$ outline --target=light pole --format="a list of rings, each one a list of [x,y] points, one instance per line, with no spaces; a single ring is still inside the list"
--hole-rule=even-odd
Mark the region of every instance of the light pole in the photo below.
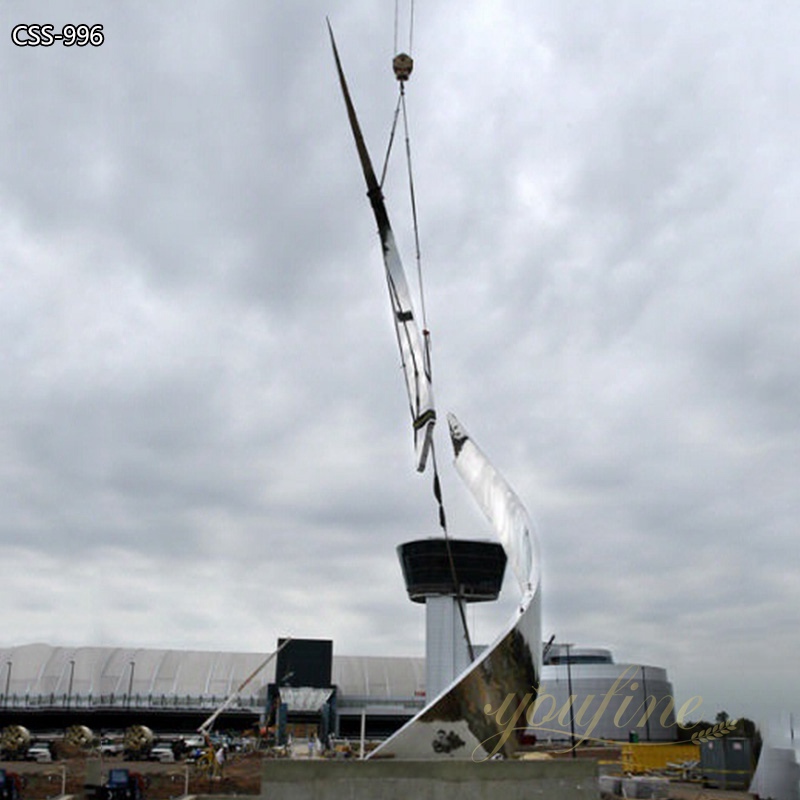
[[[132,660],[129,662],[130,666],[130,670],[128,690],[127,697],[127,709],[130,710],[131,704],[131,699],[134,675],[135,665],[135,661]]]
[[[7,673],[5,689],[4,698],[4,707],[7,708],[9,703],[8,697],[10,689],[10,680],[12,667],[12,663],[9,659],[7,662]]]
[[[69,662],[70,666],[70,672],[68,686],[67,698],[66,707],[69,711],[71,704],[71,700],[73,685],[75,662],[72,658]]]
[[[571,742],[571,750],[572,758],[576,758],[574,718],[574,705],[572,695],[571,659],[570,650],[571,644],[567,642],[566,647],[567,668],[568,684],[568,701],[570,705],[570,720]]]

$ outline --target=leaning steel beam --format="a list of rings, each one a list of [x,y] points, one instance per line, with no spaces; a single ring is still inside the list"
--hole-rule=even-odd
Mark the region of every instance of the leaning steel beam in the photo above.
[[[367,192],[376,220],[381,243],[394,325],[398,341],[410,408],[416,455],[417,471],[424,472],[431,444],[436,416],[431,380],[430,367],[412,304],[408,284],[396,244],[380,187],[376,178],[350,95],[331,28],[329,23],[329,30],[340,83],[351,127],[367,187]]]

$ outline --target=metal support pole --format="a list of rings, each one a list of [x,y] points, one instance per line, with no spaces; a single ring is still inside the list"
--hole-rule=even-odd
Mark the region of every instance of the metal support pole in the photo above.
[[[71,701],[73,685],[75,662],[74,660],[70,660],[70,673],[69,677],[67,698],[66,707],[69,710],[71,706]]]
[[[128,690],[127,699],[127,708],[130,709],[131,705],[132,693],[135,665],[135,661],[131,660],[130,662],[130,670]]]
[[[10,689],[10,682],[12,666],[12,662],[9,660],[7,663],[7,673],[5,689],[4,700],[4,707],[7,708],[8,707],[9,699],[8,697]]]
[[[574,716],[574,704],[572,700],[572,689],[571,666],[570,644],[566,644],[567,658],[568,688],[568,692],[570,707],[570,720],[571,742],[571,750],[572,758],[576,758]]]

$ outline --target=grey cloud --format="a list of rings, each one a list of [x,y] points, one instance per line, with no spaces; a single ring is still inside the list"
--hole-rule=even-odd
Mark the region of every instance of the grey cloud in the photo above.
[[[5,114],[0,122],[0,197],[3,201],[0,392],[3,556],[18,567],[0,599],[20,610],[4,634],[10,644],[32,637],[55,642],[268,649],[279,634],[332,635],[339,653],[421,653],[423,620],[405,596],[393,548],[401,541],[437,530],[429,477],[414,474],[409,421],[375,232],[334,75],[323,11],[316,4],[175,3],[154,7],[73,3],[73,17],[102,20],[109,35],[98,50],[0,48]],[[741,2],[698,9],[690,3],[559,5],[513,3],[418,9],[414,76],[408,90],[435,384],[441,413],[452,408],[529,504],[543,537],[545,627],[564,639],[614,648],[619,658],[667,664],[679,695],[700,694],[734,714],[776,701],[797,705],[796,691],[776,665],[773,692],[757,692],[733,670],[773,651],[775,664],[796,662],[795,534],[798,375],[796,108],[798,14],[787,6],[765,13]],[[335,2],[329,10],[373,159],[382,160],[397,91],[389,69],[393,20],[375,5]],[[441,429],[436,440],[453,534],[489,534],[449,468],[449,446]],[[396,144],[385,192],[409,272],[414,272],[401,142]],[[477,622],[485,638],[514,603],[509,596]],[[107,576],[122,562],[130,572],[123,599],[113,599]],[[6,3],[0,21],[27,17],[29,5]],[[42,2],[34,10],[58,23],[65,11]]]

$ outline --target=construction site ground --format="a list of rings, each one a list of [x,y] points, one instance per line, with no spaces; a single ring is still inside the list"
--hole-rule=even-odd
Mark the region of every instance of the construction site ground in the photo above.
[[[265,754],[257,752],[243,755],[233,755],[225,766],[221,776],[213,776],[193,765],[185,762],[165,763],[142,761],[126,761],[119,757],[104,758],[101,765],[104,772],[116,767],[122,767],[142,775],[146,785],[145,800],[167,800],[188,794],[241,795],[260,795],[261,765]],[[82,798],[87,775],[87,758],[73,757],[62,761],[43,763],[8,761],[0,762],[0,766],[10,772],[16,772],[25,779],[21,800],[48,800],[64,793]],[[683,783],[671,783],[669,800],[745,800],[751,797],[748,793],[705,788],[699,784]]]
[[[141,774],[145,780],[145,800],[166,800],[188,794],[258,795],[260,792],[262,753],[233,756],[224,767],[221,776],[210,776],[208,772],[186,762],[164,763],[144,761],[127,761],[119,757],[104,758],[102,762],[103,772],[119,767]],[[66,794],[83,797],[87,771],[87,758],[76,757],[61,761],[48,763],[18,762],[0,762],[0,766],[10,772],[16,772],[25,780],[21,800],[45,800],[62,795],[62,785]]]

